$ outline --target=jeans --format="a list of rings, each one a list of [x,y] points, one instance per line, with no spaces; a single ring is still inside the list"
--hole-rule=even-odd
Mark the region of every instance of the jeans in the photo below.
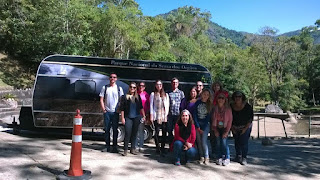
[[[143,148],[144,142],[144,131],[145,125],[144,123],[140,123],[138,129],[137,139],[136,142],[135,147],[138,148]]]
[[[178,118],[179,118],[179,115],[168,115],[167,129],[168,135],[168,139],[170,143],[172,142],[174,138],[173,135],[173,131]]]
[[[218,129],[219,135],[220,136],[216,137],[216,145],[217,159],[225,157],[225,159],[230,159],[230,152],[229,147],[227,143],[227,136],[226,138],[222,138],[223,132],[224,134],[224,129]]]
[[[209,158],[208,141],[207,143],[208,138],[208,134],[210,129],[210,127],[208,124],[207,127],[204,129],[202,134],[200,134],[197,130],[196,136],[196,140],[198,144],[199,153],[200,157]]]
[[[234,134],[233,135],[235,143],[235,145],[236,155],[238,156],[240,155],[245,158],[247,157],[248,149],[248,141],[251,133],[252,127],[252,126],[251,124],[244,134],[240,135],[241,131],[239,131]]]
[[[154,121],[155,129],[155,134],[154,139],[155,137],[155,142],[157,150],[158,151],[160,151],[159,140],[159,132],[161,127],[162,131],[162,134],[161,149],[164,149],[165,147],[165,145],[167,137],[167,131],[166,133],[167,128],[167,124],[166,122],[162,122],[162,124],[158,124],[157,121]]]
[[[173,151],[174,155],[176,161],[180,161],[181,155],[181,154],[184,150],[183,149],[184,143],[178,140],[177,139],[174,143],[173,147]],[[193,160],[196,155],[197,152],[195,148],[193,147],[187,150],[186,151],[186,160],[187,162]]]
[[[135,118],[125,118],[125,133],[124,146],[124,150],[128,150],[128,146],[129,140],[131,143],[131,150],[135,149],[135,147],[137,136],[138,129],[140,122],[141,117],[139,116]]]
[[[113,134],[113,147],[117,148],[118,131],[119,115],[118,113],[114,112],[108,112],[104,113],[104,125],[105,137],[106,147],[109,148],[110,148],[110,129],[112,126]]]

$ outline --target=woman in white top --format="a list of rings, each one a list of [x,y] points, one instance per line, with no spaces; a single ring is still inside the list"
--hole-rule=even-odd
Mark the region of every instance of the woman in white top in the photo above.
[[[150,95],[150,119],[153,123],[154,121],[155,129],[155,137],[156,151],[158,154],[165,153],[165,145],[167,134],[167,118],[169,111],[169,97],[167,93],[165,93],[161,80],[157,80],[155,86],[154,93],[153,91]],[[160,150],[159,143],[159,133],[160,127],[162,130],[162,137],[161,148]]]

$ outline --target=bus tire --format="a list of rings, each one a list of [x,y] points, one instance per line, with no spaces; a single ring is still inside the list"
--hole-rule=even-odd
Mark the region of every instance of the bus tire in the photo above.
[[[118,128],[118,137],[117,142],[121,142],[124,141],[125,135],[125,129],[123,125],[119,125]],[[112,143],[113,139],[113,131],[111,127],[110,129],[110,140]]]
[[[151,127],[149,126],[145,126],[144,129],[144,142],[149,142],[153,136],[153,131]]]

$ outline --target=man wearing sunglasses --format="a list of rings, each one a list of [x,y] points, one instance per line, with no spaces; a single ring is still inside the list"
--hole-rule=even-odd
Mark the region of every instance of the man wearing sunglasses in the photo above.
[[[100,98],[100,102],[101,110],[102,108],[104,115],[105,137],[106,147],[101,151],[106,152],[110,152],[110,129],[112,126],[113,132],[113,147],[112,152],[116,153],[120,152],[118,150],[117,144],[118,132],[117,127],[118,129],[119,116],[119,112],[115,112],[118,106],[120,98],[124,93],[122,88],[116,84],[117,79],[117,75],[115,73],[111,73],[109,77],[109,84],[102,87],[100,94],[99,93]]]

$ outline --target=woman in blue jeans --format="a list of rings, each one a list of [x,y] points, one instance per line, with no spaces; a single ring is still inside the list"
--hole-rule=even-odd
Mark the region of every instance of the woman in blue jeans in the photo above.
[[[230,162],[230,153],[229,148],[227,142],[228,134],[230,130],[232,123],[232,111],[228,104],[227,98],[225,94],[225,93],[222,92],[217,95],[217,105],[214,107],[212,119],[212,129],[214,133],[216,138],[216,142],[217,158],[216,164],[219,165],[227,166]]]
[[[142,119],[145,120],[145,113],[143,108],[141,99],[138,93],[137,92],[137,88],[136,83],[132,82],[131,81],[128,92],[127,94],[122,96],[120,101],[121,119],[122,122],[125,126],[125,132],[124,147],[124,151],[123,156],[127,155],[129,140],[131,143],[131,147],[130,152],[135,155],[137,154],[136,150],[135,149],[136,139],[141,117],[140,113],[143,115]]]
[[[195,148],[194,149],[194,144],[196,137],[196,132],[191,113],[187,110],[186,109],[181,112],[180,116],[175,125],[174,132],[174,139],[172,144],[171,145],[170,149],[174,148],[173,149],[175,160],[175,165],[180,166],[181,164],[180,160],[182,151],[183,152],[184,150],[186,154],[186,161],[187,163],[192,160],[195,156],[197,152]]]
[[[209,126],[211,116],[213,100],[212,99],[211,91],[209,89],[205,89],[201,92],[200,97],[200,98],[195,104],[195,108],[193,114],[196,130],[196,141],[200,156],[199,164],[209,164],[209,160],[208,141],[207,143],[208,138],[208,134],[210,129],[210,124]]]
[[[250,135],[252,127],[253,114],[253,110],[251,106],[246,102],[246,96],[240,91],[235,91],[232,96],[233,103],[231,104],[233,117],[232,128],[231,127],[232,132],[235,142],[236,156],[235,161],[241,163],[239,164],[245,165],[247,164],[248,142]]]

